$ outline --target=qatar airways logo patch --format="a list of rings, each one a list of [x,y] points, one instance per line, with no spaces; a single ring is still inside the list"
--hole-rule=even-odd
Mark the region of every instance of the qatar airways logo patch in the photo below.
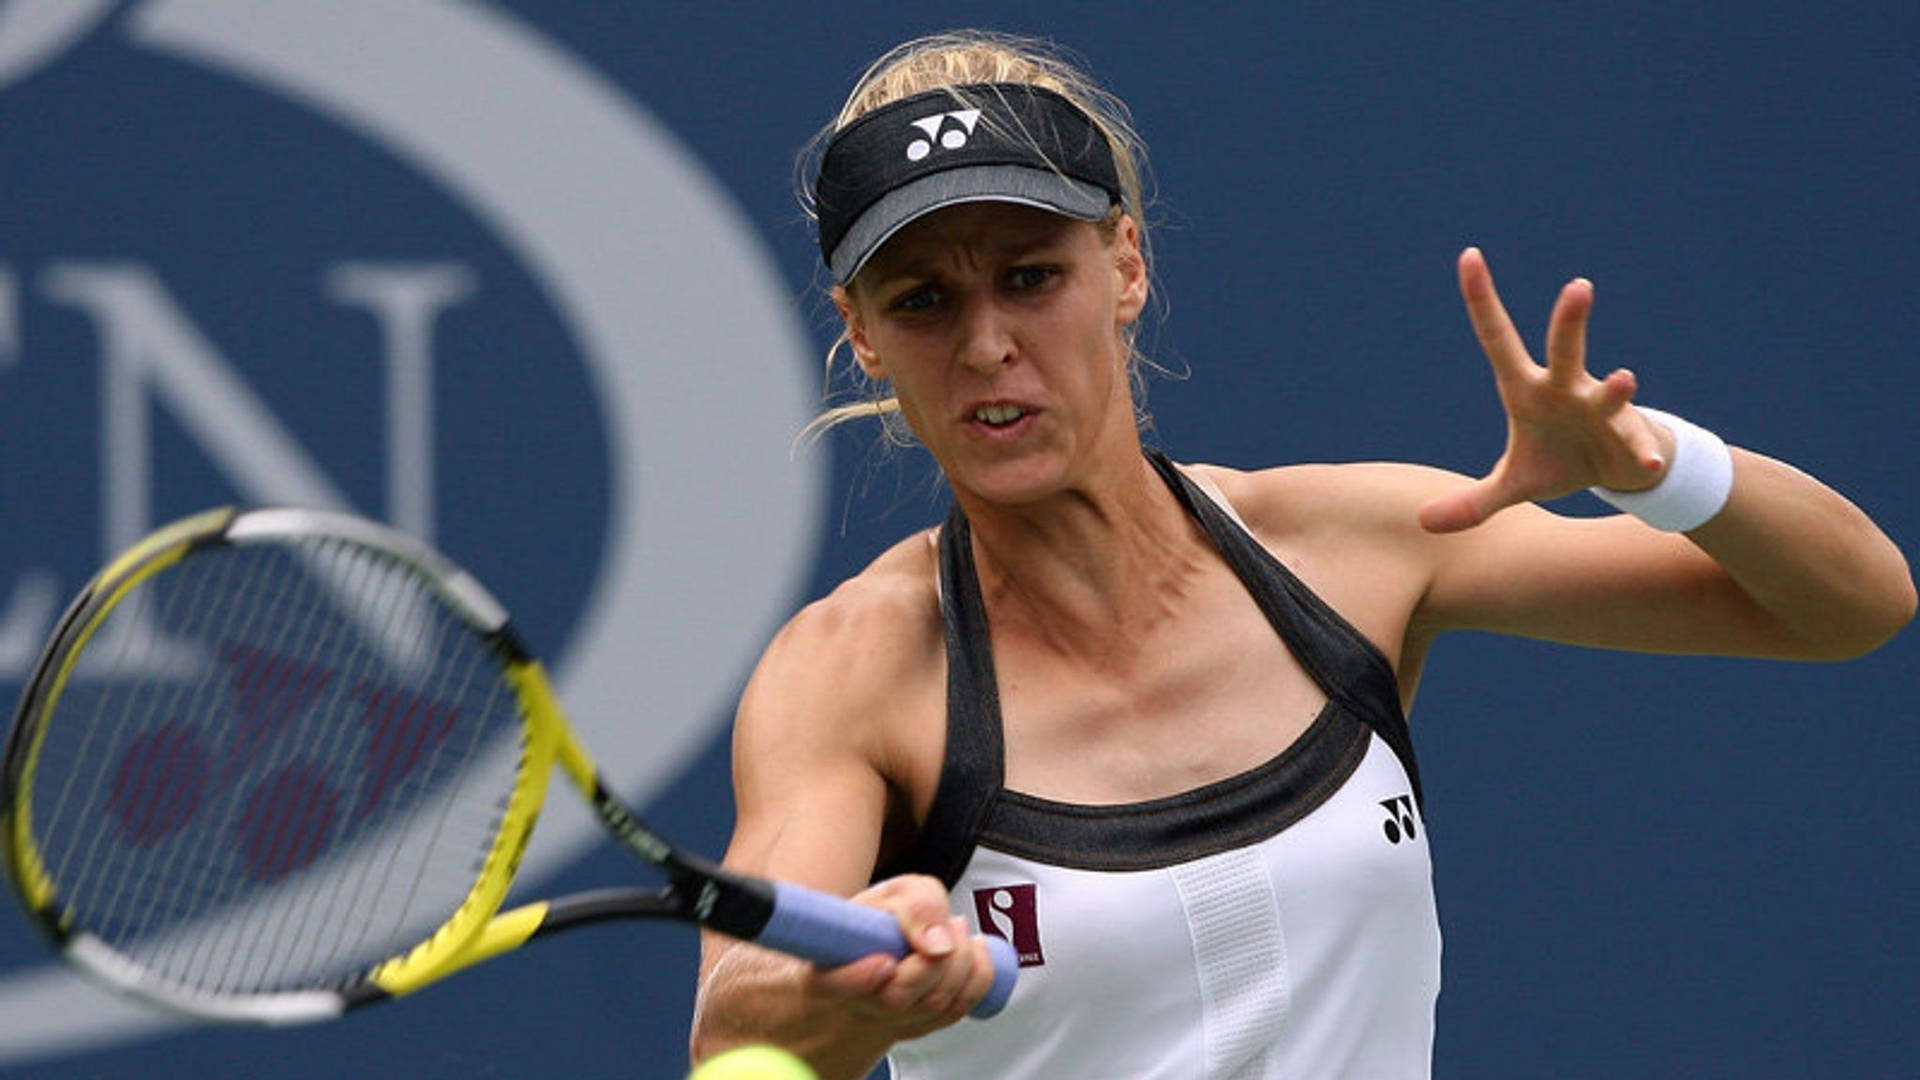
[[[1029,883],[975,889],[973,894],[979,926],[983,932],[1004,939],[1014,945],[1021,968],[1041,966],[1045,963],[1039,932],[1037,910],[1037,885]]]

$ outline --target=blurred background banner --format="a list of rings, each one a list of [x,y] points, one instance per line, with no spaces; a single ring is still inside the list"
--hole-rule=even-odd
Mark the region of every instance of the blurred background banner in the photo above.
[[[10,701],[59,607],[106,555],[156,524],[219,502],[352,507],[430,538],[493,586],[557,669],[564,700],[618,786],[683,843],[717,853],[730,829],[725,733],[732,702],[762,644],[785,617],[943,508],[925,459],[857,426],[796,451],[833,331],[809,228],[794,199],[794,156],[876,54],[906,37],[963,24],[1058,37],[1130,103],[1153,154],[1160,318],[1143,343],[1177,377],[1152,383],[1153,438],[1178,458],[1251,467],[1288,461],[1398,459],[1482,472],[1502,445],[1500,407],[1454,288],[1454,255],[1480,244],[1525,335],[1538,342],[1556,289],[1576,274],[1595,280],[1594,367],[1632,366],[1648,399],[1815,473],[1850,495],[1914,552],[1920,255],[1920,16],[1910,4],[1158,6],[968,3],[925,16],[893,3],[666,5],[580,0],[0,0],[0,692]],[[1601,654],[1474,635],[1439,644],[1415,711],[1447,950],[1436,1073],[1443,1077],[1920,1076],[1920,810],[1916,810],[1915,635],[1860,662],[1821,667]],[[0,923],[0,1072],[25,1077],[343,1076],[678,1076],[691,1009],[697,942],[681,927],[584,930],[336,1026],[280,1032],[192,1028],[106,997],[55,968],[24,923]],[[608,883],[630,868],[576,811],[543,821],[525,885],[545,890]]]

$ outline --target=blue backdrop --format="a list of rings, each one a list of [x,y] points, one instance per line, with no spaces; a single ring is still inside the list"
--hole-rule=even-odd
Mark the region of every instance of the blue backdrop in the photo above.
[[[1920,16],[1911,4],[1229,6],[973,3],[921,15],[898,3],[651,5],[584,0],[11,0],[0,7],[0,687],[10,698],[53,609],[110,549],[150,525],[219,501],[309,500],[355,506],[427,533],[494,585],[561,670],[563,694],[622,786],[670,836],[717,852],[729,832],[725,716],[758,647],[783,617],[941,510],[925,461],[852,429],[794,457],[788,442],[814,404],[829,327],[809,231],[793,199],[793,157],[873,56],[902,38],[956,24],[1059,36],[1130,102],[1153,154],[1161,320],[1145,344],[1182,377],[1151,386],[1156,438],[1178,458],[1245,465],[1392,458],[1481,472],[1501,446],[1499,405],[1455,292],[1452,259],[1469,242],[1486,248],[1508,304],[1536,342],[1557,287],[1575,274],[1595,280],[1594,365],[1634,367],[1647,398],[1827,478],[1911,550],[1920,537],[1913,498],[1920,230]],[[1414,717],[1447,947],[1436,1072],[1443,1077],[1920,1076],[1920,835],[1912,795],[1915,635],[1858,662],[1824,667],[1601,654],[1473,635],[1436,648]],[[590,929],[335,1026],[284,1032],[184,1028],[96,996],[55,971],[26,925],[0,926],[0,1071],[25,1077],[287,1076],[679,1076],[696,962],[694,936],[671,925]],[[630,867],[576,819],[555,815],[532,866],[539,892],[617,882]],[[674,591],[644,573],[656,560],[693,574],[729,560],[765,564],[737,589]],[[685,653],[633,611],[665,610],[698,639]],[[686,674],[667,689],[647,663]]]

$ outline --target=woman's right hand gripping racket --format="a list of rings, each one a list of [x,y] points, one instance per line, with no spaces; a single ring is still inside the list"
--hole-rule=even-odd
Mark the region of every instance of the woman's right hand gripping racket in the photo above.
[[[28,684],[8,740],[0,800],[0,835],[10,876],[26,907],[67,959],[122,991],[201,1018],[272,1023],[310,1022],[411,991],[556,929],[616,918],[679,918],[832,967],[878,952],[904,957],[908,947],[893,916],[809,889],[742,876],[669,846],[609,792],[563,718],[544,674],[510,627],[504,610],[474,579],[413,538],[348,515],[295,510],[215,510],[152,534],[99,573],[65,613]],[[607,889],[500,910],[557,763],[613,835],[665,874],[664,887]],[[1012,991],[1018,962],[1006,941],[989,937],[996,977],[975,1016],[997,1013]]]

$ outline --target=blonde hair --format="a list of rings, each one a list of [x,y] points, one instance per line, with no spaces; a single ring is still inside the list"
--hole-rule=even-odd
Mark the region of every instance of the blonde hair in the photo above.
[[[1122,200],[1098,225],[1104,238],[1111,242],[1122,213],[1132,217],[1138,229],[1140,252],[1150,272],[1152,265],[1145,221],[1145,148],[1124,102],[1103,88],[1058,46],[1045,40],[981,30],[953,30],[907,41],[883,54],[863,73],[834,121],[815,136],[802,155],[799,189],[807,215],[819,221],[812,199],[811,180],[827,142],[837,132],[869,112],[900,99],[931,90],[950,89],[974,83],[1012,83],[1032,85],[1058,93],[1086,114],[1108,141],[1120,181]],[[861,417],[879,417],[889,441],[904,445],[913,441],[900,416],[898,399],[886,394],[854,364],[847,365],[858,401],[828,406],[803,429],[799,441],[808,443],[841,423]],[[1136,346],[1137,324],[1127,328],[1124,339],[1137,410],[1143,400],[1142,367],[1149,366]],[[850,340],[844,327],[826,354],[825,373],[830,397],[836,372],[836,358]]]

